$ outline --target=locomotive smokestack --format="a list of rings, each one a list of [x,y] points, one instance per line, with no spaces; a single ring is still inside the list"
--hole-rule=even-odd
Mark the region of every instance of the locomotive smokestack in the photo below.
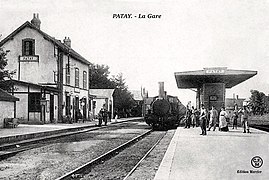
[[[159,98],[164,99],[165,97],[164,84],[164,82],[159,82]]]

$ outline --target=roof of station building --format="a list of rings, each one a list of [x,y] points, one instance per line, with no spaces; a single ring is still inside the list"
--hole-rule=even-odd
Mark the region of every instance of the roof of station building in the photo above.
[[[193,71],[175,72],[176,83],[177,83],[178,88],[184,89],[185,88],[197,88],[202,86],[203,84],[208,83],[224,83],[226,88],[231,88],[236,85],[256,75],[258,71],[243,70],[239,70],[227,69],[227,67],[216,67],[212,68],[205,68],[202,70]]]
[[[70,47],[69,47],[63,43],[59,40],[58,40],[51,36],[47,34],[28,21],[27,21],[19,27],[10,34],[5,38],[1,41],[0,42],[0,47],[2,46],[8,41],[13,39],[15,35],[16,35],[25,28],[28,27],[35,30],[45,37],[43,38],[49,41],[58,46],[61,50],[67,54],[69,53],[71,57],[72,57],[83,63],[90,65],[88,64],[92,64],[73,49]]]

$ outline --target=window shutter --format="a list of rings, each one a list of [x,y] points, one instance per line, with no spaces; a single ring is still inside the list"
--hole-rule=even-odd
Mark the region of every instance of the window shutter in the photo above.
[[[26,55],[25,54],[25,40],[22,40],[22,56]]]
[[[32,54],[30,55],[35,55],[35,40],[34,39],[30,42],[32,42]]]

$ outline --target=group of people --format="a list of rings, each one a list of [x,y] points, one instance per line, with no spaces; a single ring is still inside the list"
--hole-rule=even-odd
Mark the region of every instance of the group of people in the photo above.
[[[187,107],[185,119],[185,128],[190,128],[192,125],[192,127],[199,126],[200,122],[199,124],[199,111],[192,106],[190,110],[188,107],[187,105]]]
[[[101,108],[98,114],[98,126],[101,126],[102,124],[103,121],[105,126],[107,125],[108,116],[108,112],[105,108]]]
[[[190,109],[187,105],[187,108],[185,118],[185,128],[190,128],[191,124],[194,128],[195,124],[197,126],[199,122],[202,131],[200,135],[206,135],[208,130],[209,131],[210,131],[212,127],[214,132],[215,131],[218,121],[219,127],[219,131],[229,131],[228,124],[230,120],[230,119],[227,112],[225,111],[225,107],[222,107],[219,114],[218,112],[214,106],[213,105],[211,109],[208,113],[204,106],[202,103],[200,112],[199,112],[193,107]],[[238,111],[237,107],[236,105],[232,114],[231,118],[233,122],[233,128],[237,129],[237,121],[240,115],[241,115],[241,121],[244,129],[243,133],[250,133],[249,128],[248,116],[249,112],[246,106],[242,106],[244,107]]]

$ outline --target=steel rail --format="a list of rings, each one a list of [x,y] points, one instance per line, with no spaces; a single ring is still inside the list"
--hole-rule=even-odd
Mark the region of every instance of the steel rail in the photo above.
[[[88,132],[100,129],[109,128],[107,127],[117,126],[117,124],[123,124],[136,120],[129,120],[127,121],[118,122],[114,123],[110,123],[112,124],[107,126],[97,127],[93,126],[82,130],[80,130],[73,132],[67,132],[53,135],[37,138],[28,140],[20,141],[22,142],[17,142],[1,146],[0,147],[0,160],[2,160],[15,155],[18,153],[43,146],[45,144],[35,144],[33,143],[37,143],[55,139],[62,137],[64,137],[79,134]],[[13,149],[10,151],[8,151],[8,149]]]
[[[33,144],[35,143],[44,142],[42,141],[47,141],[59,138],[73,135],[83,133],[100,129],[100,127],[96,128],[86,129],[74,132],[64,133],[53,135],[50,136],[33,139],[30,140],[25,142],[25,141],[10,144],[6,146],[1,147],[0,156],[0,160],[2,160],[15,155],[20,152],[26,151],[32,149],[40,147],[41,147],[45,144]],[[8,151],[8,149],[16,149],[14,150]]]
[[[269,127],[261,125],[250,125],[250,127],[261,130],[262,131],[269,132]]]
[[[133,168],[125,177],[123,180],[128,180],[126,179],[130,177],[130,176],[144,160],[152,151],[159,143],[163,138],[166,134],[167,132],[149,149],[151,150],[148,150],[148,151],[140,160]]]
[[[115,154],[116,154],[121,150],[127,147],[132,144],[139,139],[142,138],[147,135],[151,133],[153,131],[152,129],[134,138],[119,146],[111,150],[96,158],[88,162],[73,170],[56,179],[57,180],[62,180],[71,179],[80,175],[80,171],[81,172],[85,169],[90,167],[96,164],[97,164],[103,160],[107,159]]]

